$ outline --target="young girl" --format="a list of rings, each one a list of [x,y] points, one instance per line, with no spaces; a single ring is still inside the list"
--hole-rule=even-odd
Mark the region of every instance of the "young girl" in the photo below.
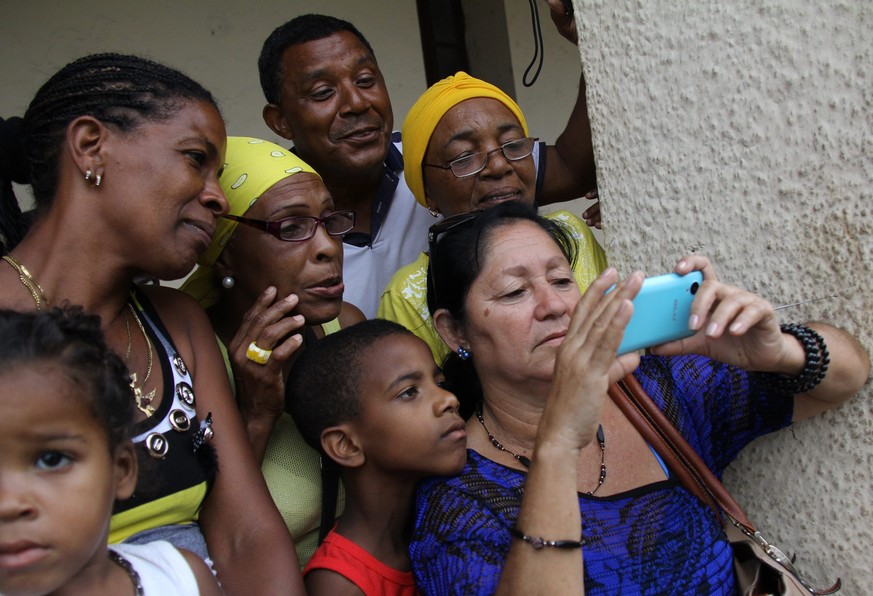
[[[111,521],[110,543],[147,543],[163,539],[210,560],[224,591],[235,596],[304,594],[293,543],[271,498],[245,433],[212,328],[203,310],[188,296],[172,287],[138,284],[141,279],[175,280],[186,275],[209,245],[219,217],[227,212],[228,204],[217,178],[224,165],[227,130],[211,92],[177,70],[134,55],[96,54],[77,59],[60,69],[38,90],[25,113],[19,134],[0,137],[0,151],[24,152],[36,211],[31,219],[15,215],[17,206],[0,204],[0,219],[10,219],[8,230],[26,233],[0,259],[0,308],[26,312],[66,304],[81,305],[86,313],[99,316],[105,341],[130,369],[136,424],[133,439],[136,450],[153,463],[147,489],[118,504]],[[0,159],[0,179],[9,166]]]
[[[221,594],[218,584],[201,558],[187,551],[181,552],[167,542],[106,547],[113,502],[131,497],[136,484],[137,462],[131,438],[134,406],[127,367],[103,341],[98,317],[83,314],[80,309],[54,309],[40,313],[19,313],[0,309],[0,595],[86,594]]]

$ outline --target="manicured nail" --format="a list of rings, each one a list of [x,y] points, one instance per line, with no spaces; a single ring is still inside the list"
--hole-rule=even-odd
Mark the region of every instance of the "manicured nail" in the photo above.
[[[699,323],[699,319],[698,315],[694,314],[693,314],[689,317],[689,321],[688,323],[689,329],[693,330],[697,330]]]
[[[709,337],[715,336],[719,328],[719,327],[717,323],[713,322],[708,327],[706,333],[706,335],[711,336]]]
[[[730,332],[734,333],[738,333],[742,331],[743,325],[741,322],[735,322],[729,328]]]

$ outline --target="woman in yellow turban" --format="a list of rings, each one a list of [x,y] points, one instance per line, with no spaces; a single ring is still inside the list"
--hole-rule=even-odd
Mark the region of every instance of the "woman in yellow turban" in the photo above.
[[[219,181],[230,203],[230,213],[219,220],[211,245],[183,288],[206,308],[226,357],[249,438],[257,456],[263,459],[262,468],[272,495],[294,539],[301,565],[306,563],[317,545],[320,515],[319,454],[305,444],[290,416],[285,411],[285,381],[297,355],[308,343],[365,318],[357,308],[343,301],[341,236],[354,226],[354,212],[334,210],[333,200],[317,173],[293,153],[273,143],[248,137],[228,137],[226,164]]]
[[[405,179],[416,199],[433,213],[447,218],[514,200],[534,205],[544,196],[549,202],[581,196],[594,185],[593,164],[590,153],[590,133],[586,117],[575,125],[587,131],[588,142],[576,148],[585,167],[574,175],[569,171],[561,150],[530,137],[524,115],[515,101],[496,86],[461,71],[434,84],[417,100],[408,113],[402,129]],[[441,362],[449,351],[433,327],[426,301],[428,255],[422,253],[416,261],[400,269],[392,278],[381,297],[379,316],[404,325],[429,345],[437,362]],[[605,254],[585,222],[570,212],[558,211],[547,215],[566,226],[578,244],[578,258],[574,268],[577,281],[583,292],[606,266]]]

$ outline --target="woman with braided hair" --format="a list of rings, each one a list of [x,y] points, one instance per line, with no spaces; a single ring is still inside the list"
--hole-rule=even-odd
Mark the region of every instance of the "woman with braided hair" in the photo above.
[[[137,416],[134,440],[144,459],[150,462],[147,479],[130,499],[116,503],[109,541],[143,542],[162,538],[210,559],[227,594],[304,593],[293,544],[273,503],[245,435],[209,321],[197,303],[176,289],[135,284],[139,278],[176,279],[186,275],[210,243],[218,219],[229,207],[217,179],[224,165],[226,134],[221,114],[211,94],[196,82],[171,68],[132,55],[100,54],[82,58],[63,67],[40,88],[24,116],[20,135],[11,135],[2,142],[24,147],[36,208],[30,227],[10,204],[3,209],[6,240],[27,229],[19,243],[10,240],[0,268],[0,308],[32,312],[66,304],[81,305],[87,313],[99,315],[108,345],[123,357],[130,371]]]

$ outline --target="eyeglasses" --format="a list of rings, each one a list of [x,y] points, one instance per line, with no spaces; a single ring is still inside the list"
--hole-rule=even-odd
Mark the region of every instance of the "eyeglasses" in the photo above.
[[[474,153],[454,160],[446,164],[435,164],[423,163],[422,166],[434,167],[451,171],[455,177],[460,178],[468,177],[477,174],[485,168],[492,153],[500,151],[508,161],[518,161],[531,155],[538,138],[527,137],[505,143],[499,147],[490,151]]]
[[[341,236],[353,229],[355,222],[355,211],[348,210],[331,212],[322,218],[307,216],[296,216],[274,221],[266,221],[247,218],[231,215],[224,215],[223,217],[264,231],[283,241],[296,242],[309,240],[314,236],[318,225],[323,224],[329,236]]]
[[[481,215],[485,211],[477,210],[448,217],[441,220],[431,226],[428,231],[429,257],[428,268],[429,266],[430,289],[433,293],[433,304],[437,307],[439,307],[436,290],[437,285],[435,271],[433,264],[437,246],[440,237],[449,232],[464,225],[471,223]]]

